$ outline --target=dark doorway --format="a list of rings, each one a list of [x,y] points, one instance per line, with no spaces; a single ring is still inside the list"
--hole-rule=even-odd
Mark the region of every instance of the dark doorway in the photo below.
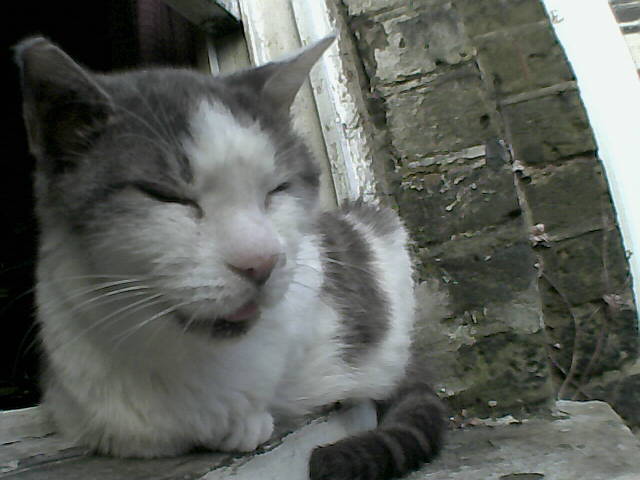
[[[34,35],[44,35],[59,45],[76,60],[90,69],[104,71],[124,69],[144,64],[193,65],[196,57],[197,33],[193,27],[158,0],[115,0],[91,1],[68,0],[55,2],[11,2],[6,7],[7,14],[3,30],[4,40],[3,48],[5,76],[10,82],[4,90],[6,122],[3,161],[0,176],[0,221],[3,229],[0,238],[0,372],[0,410],[35,405],[39,400],[38,384],[39,354],[36,329],[33,289],[37,231],[34,217],[31,181],[34,162],[29,154],[22,118],[18,70],[13,61],[11,47],[23,38]]]

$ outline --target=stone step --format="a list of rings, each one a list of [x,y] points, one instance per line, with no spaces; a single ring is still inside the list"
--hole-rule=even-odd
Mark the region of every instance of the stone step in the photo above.
[[[640,442],[607,403],[597,401],[583,402],[558,401],[554,412],[547,417],[530,418],[521,422],[509,417],[493,421],[485,421],[483,426],[454,431],[449,437],[448,444],[438,461],[409,476],[408,480],[640,480]]]
[[[640,442],[606,403],[558,401],[552,414],[517,420],[511,417],[480,421],[478,425],[449,432],[446,448],[438,460],[409,476],[408,480],[640,480]],[[372,410],[366,406],[349,409],[320,418],[273,442],[252,455],[235,455],[211,453],[196,453],[175,458],[152,460],[122,460],[86,455],[83,451],[56,435],[38,407],[0,412],[0,478],[67,480],[145,480],[149,479],[238,480],[303,480],[307,478],[307,460],[311,449],[317,445],[333,441],[360,430],[371,421]]]

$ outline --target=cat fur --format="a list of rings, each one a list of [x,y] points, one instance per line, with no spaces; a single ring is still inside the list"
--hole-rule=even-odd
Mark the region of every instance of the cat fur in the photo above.
[[[291,125],[289,107],[312,66],[333,40],[326,38],[281,61],[220,78],[181,69],[151,69],[108,74],[90,73],[47,39],[30,37],[15,48],[21,70],[25,120],[32,152],[37,162],[35,174],[36,213],[40,228],[36,296],[45,361],[44,404],[62,433],[96,452],[121,457],[157,457],[178,455],[197,447],[227,451],[252,451],[271,437],[276,424],[311,413],[334,402],[375,400],[381,409],[379,428],[315,450],[310,461],[311,479],[386,478],[402,475],[432,458],[440,448],[444,423],[441,404],[418,374],[407,376],[414,315],[412,272],[405,229],[391,209],[350,201],[334,212],[321,212],[317,204],[320,171]]]

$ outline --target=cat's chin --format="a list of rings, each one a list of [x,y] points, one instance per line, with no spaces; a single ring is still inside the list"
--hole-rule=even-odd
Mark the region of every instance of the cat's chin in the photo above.
[[[199,335],[207,335],[214,338],[230,338],[240,336],[248,332],[258,319],[260,315],[260,307],[256,301],[249,301],[236,311],[224,317],[202,318],[196,318],[180,312],[176,312],[175,319],[185,332],[193,333]]]

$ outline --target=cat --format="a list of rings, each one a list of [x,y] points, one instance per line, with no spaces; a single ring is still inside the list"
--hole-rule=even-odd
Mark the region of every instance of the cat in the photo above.
[[[25,122],[31,151],[37,160],[34,179],[39,236],[36,299],[44,356],[43,403],[61,432],[100,455],[148,458],[179,455],[194,448],[249,452],[273,436],[274,426],[340,402],[376,401],[381,421],[376,429],[312,450],[310,479],[384,479],[403,475],[433,458],[441,448],[445,423],[443,405],[419,374],[408,374],[414,307],[412,272],[405,229],[394,211],[359,201],[348,202],[336,211],[324,212],[318,207],[319,169],[301,139],[292,131],[289,107],[314,64],[334,39],[326,38],[282,60],[218,78],[184,69],[159,68],[107,74],[89,72],[44,37],[23,40],[14,50],[21,73]]]

